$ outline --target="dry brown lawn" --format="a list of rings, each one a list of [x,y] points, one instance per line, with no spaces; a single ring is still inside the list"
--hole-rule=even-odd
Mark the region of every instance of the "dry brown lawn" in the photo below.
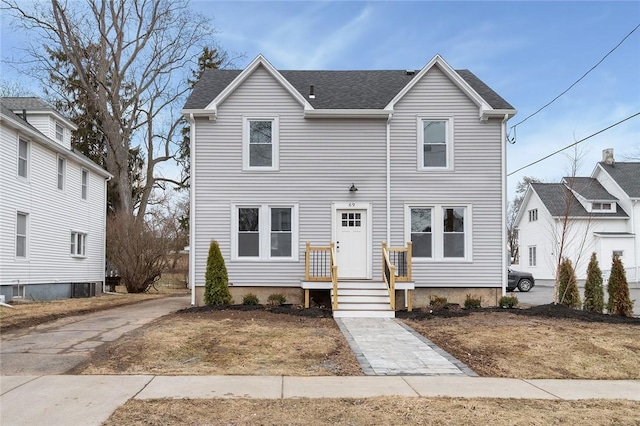
[[[298,399],[276,400],[223,399],[203,400],[131,400],[121,407],[105,422],[104,426],[127,425],[297,425],[452,425],[541,425],[560,424],[575,425],[579,424],[600,425],[639,425],[640,402],[609,400],[561,401],[539,400],[420,398],[385,397],[365,399]]]
[[[343,336],[332,318],[313,318],[271,313],[264,310],[247,311],[226,310],[201,313],[177,314],[166,316],[143,328],[129,333],[116,341],[102,346],[93,356],[89,363],[74,372],[84,374],[144,374],[167,375],[282,375],[305,376],[334,375],[362,375],[361,369]]]
[[[88,313],[141,302],[142,301],[164,297],[174,294],[186,293],[184,289],[179,292],[175,290],[160,291],[152,290],[148,293],[134,294],[126,294],[123,289],[119,288],[119,294],[104,294],[98,297],[75,299],[64,299],[42,302],[36,302],[15,304],[12,308],[0,307],[0,332],[29,327],[52,321],[60,318]]]
[[[408,325],[463,362],[481,376],[521,378],[526,379],[547,378],[570,379],[640,379],[640,324],[615,324],[588,322],[568,319],[522,316],[506,312],[477,312],[464,317],[452,318],[434,318],[427,320],[403,320]]]

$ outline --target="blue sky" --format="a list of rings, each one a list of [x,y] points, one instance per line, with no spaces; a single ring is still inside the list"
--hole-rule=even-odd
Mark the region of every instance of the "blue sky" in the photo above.
[[[583,75],[640,23],[640,2],[358,2],[241,2],[192,1],[193,8],[210,17],[217,31],[218,44],[233,55],[242,55],[236,61],[237,67],[244,67],[260,52],[278,69],[420,69],[436,54],[440,54],[452,67],[470,69],[516,108],[519,112],[508,124],[516,124],[554,98]],[[540,113],[518,126],[516,143],[508,146],[508,172],[512,171],[640,111],[640,29],[638,29],[609,57],[570,91]],[[579,145],[584,156],[579,174],[590,175],[604,148],[614,148],[616,159],[623,162],[625,156],[640,157],[640,115]],[[513,196],[516,182],[526,174],[552,183],[566,175],[569,159],[560,154],[509,177],[509,198]],[[10,54],[17,38],[8,30],[4,16],[2,26],[2,58]]]

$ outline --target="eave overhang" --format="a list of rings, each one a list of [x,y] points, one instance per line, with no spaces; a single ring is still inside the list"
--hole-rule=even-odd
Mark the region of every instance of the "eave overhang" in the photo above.
[[[304,114],[304,118],[375,118],[387,118],[393,111],[382,109],[311,109],[309,110],[305,109]]]

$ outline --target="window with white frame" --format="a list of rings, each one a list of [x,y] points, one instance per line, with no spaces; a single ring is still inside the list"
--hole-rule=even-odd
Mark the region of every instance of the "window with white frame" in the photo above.
[[[81,195],[82,199],[86,200],[87,199],[88,187],[88,171],[84,169],[82,170],[81,181]]]
[[[86,242],[87,234],[78,232],[73,232],[72,230],[71,234],[70,245],[70,254],[73,256],[86,257]]]
[[[619,258],[623,258],[624,254],[624,251],[622,250],[613,250],[612,253],[613,256],[618,256]]]
[[[612,203],[604,203],[598,202],[592,204],[592,210],[603,211],[611,211],[612,209]]]
[[[451,169],[453,162],[453,143],[452,118],[434,118],[420,117],[418,120],[418,165],[420,170],[445,169]]]
[[[20,177],[27,178],[28,176],[28,164],[29,146],[29,142],[19,137],[18,156],[18,174]]]
[[[530,222],[539,220],[538,219],[538,210],[536,209],[532,209],[528,211],[529,220]]]
[[[57,122],[55,124],[55,136],[57,141],[63,142],[64,138],[64,127]]]
[[[58,156],[57,159],[57,187],[60,191],[64,189],[65,180],[66,160],[62,157]]]
[[[234,238],[232,243],[233,259],[252,259],[259,260],[282,259],[297,259],[297,206],[265,205],[234,206]]]
[[[528,262],[530,267],[534,267],[537,266],[537,247],[535,246],[529,246],[528,249]]]
[[[16,249],[15,253],[16,257],[22,258],[26,258],[27,254],[27,236],[28,214],[18,212],[16,218]]]
[[[471,206],[451,206],[435,205],[429,206],[411,205],[406,207],[405,215],[407,230],[407,239],[412,241],[413,257],[417,259],[429,259],[438,261],[463,260],[471,260]]]
[[[279,121],[277,117],[263,118],[249,118],[245,117],[243,125],[243,168],[246,170],[278,170],[279,164]]]

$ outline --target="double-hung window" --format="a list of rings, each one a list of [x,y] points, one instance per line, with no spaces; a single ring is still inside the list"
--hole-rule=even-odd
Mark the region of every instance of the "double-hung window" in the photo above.
[[[17,213],[16,220],[16,249],[15,253],[16,257],[21,258],[26,258],[27,254],[27,221],[28,215],[25,213]]]
[[[528,211],[529,220],[530,222],[539,220],[538,219],[538,211],[537,209],[533,209]]]
[[[20,177],[27,178],[28,176],[28,163],[29,147],[29,143],[25,140],[20,138],[18,146],[18,174]]]
[[[528,249],[528,261],[529,267],[533,267],[537,266],[537,246],[529,246]]]
[[[78,232],[73,232],[72,230],[71,234],[70,245],[70,253],[72,256],[85,257],[86,255],[86,242],[87,234]]]
[[[60,190],[64,190],[65,179],[66,161],[63,157],[58,156],[57,159],[57,188]]]
[[[88,171],[83,169],[82,171],[81,178],[81,197],[84,201],[85,200],[87,199],[88,187]]]
[[[279,164],[279,122],[278,117],[260,118],[249,118],[245,117],[243,124],[243,170],[278,170]]]
[[[439,261],[460,260],[471,261],[471,206],[455,206],[435,205],[429,206],[407,205],[405,215],[406,221],[406,238],[412,242],[413,257],[418,260],[427,259]]]
[[[418,117],[418,169],[422,170],[453,169],[453,118],[442,118]]]
[[[64,141],[64,129],[57,121],[55,124],[55,135],[57,141],[62,142]]]
[[[297,205],[249,205],[247,206],[234,206],[234,237],[232,245],[232,259],[237,260],[275,260],[280,259],[297,260]]]

